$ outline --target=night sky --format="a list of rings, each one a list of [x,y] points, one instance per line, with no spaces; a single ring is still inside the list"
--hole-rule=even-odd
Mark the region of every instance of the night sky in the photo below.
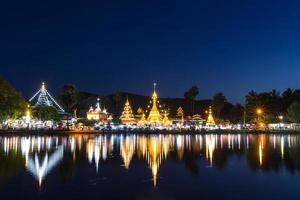
[[[47,1],[8,1],[0,4],[0,74],[10,81],[13,85],[27,97],[31,96],[39,86],[41,81],[45,81],[50,91],[55,94],[63,84],[73,84],[80,90],[102,94],[106,94],[119,90],[148,95],[152,90],[152,81],[157,80],[160,97],[182,97],[184,92],[194,84],[199,86],[199,99],[211,98],[216,92],[223,92],[230,101],[243,103],[245,94],[251,90],[264,91],[275,89],[282,91],[288,87],[295,88],[300,87],[300,4],[295,1],[258,0],[186,1],[156,1],[144,0],[132,1],[126,0],[117,1],[110,0],[106,1]]]

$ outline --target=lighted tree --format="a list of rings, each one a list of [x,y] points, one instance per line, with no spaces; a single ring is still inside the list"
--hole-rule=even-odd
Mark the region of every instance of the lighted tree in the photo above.
[[[181,106],[177,109],[177,116],[181,117],[185,114],[182,112],[184,112]]]
[[[133,124],[135,123],[135,119],[130,105],[128,98],[127,98],[122,114],[120,118],[121,122],[124,124],[129,125],[129,124]]]
[[[181,118],[181,122],[183,125],[184,117],[184,112],[181,106],[177,109],[177,116]]]

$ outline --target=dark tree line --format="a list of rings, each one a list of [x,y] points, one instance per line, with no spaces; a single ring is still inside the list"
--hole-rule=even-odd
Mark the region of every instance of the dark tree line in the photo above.
[[[259,108],[263,111],[261,116],[266,123],[289,122],[296,123],[300,123],[300,89],[296,89],[294,90],[290,88],[281,93],[275,90],[268,92],[263,92],[259,93],[254,91],[249,92],[245,97],[245,107],[240,104],[235,105],[229,102],[223,93],[218,93],[213,96],[212,100],[207,100],[205,107],[212,106],[214,116],[217,121],[229,121],[232,123],[243,123],[244,119],[248,123],[254,122],[257,117],[256,111]],[[21,94],[14,89],[7,81],[0,77],[0,121],[10,118],[16,118],[23,115],[27,107],[28,102],[23,98]],[[96,100],[99,96],[84,92],[79,92],[73,85],[64,85],[61,89],[57,98],[67,112],[71,114],[76,110],[79,116],[85,116],[85,113],[91,105],[95,105]],[[185,101],[189,105],[189,109],[185,110],[185,115],[202,114],[205,119],[205,113],[203,109],[199,114],[199,108],[197,108],[197,113],[195,113],[195,102],[199,105],[199,100],[195,100],[199,93],[199,90],[197,86],[193,86],[185,92],[183,102],[179,99],[174,99],[168,98],[167,103],[177,108]],[[124,101],[126,100],[126,93],[116,92],[111,95],[101,96],[100,97],[101,105],[106,107],[111,113],[120,113],[122,109]],[[37,107],[32,110],[34,116],[41,119],[46,120],[54,117],[57,118],[57,114],[52,110]],[[135,108],[146,103],[149,98],[144,96],[135,95],[131,94],[132,106]]]
[[[11,118],[15,119],[19,117],[24,113],[27,106],[26,100],[25,100],[19,92],[17,92],[15,88],[11,86],[8,82],[1,77],[0,78],[0,122],[9,118]]]
[[[281,121],[297,123],[300,123],[300,115],[299,117],[300,109],[300,89],[293,90],[289,88],[282,93],[275,90],[273,90],[270,92],[265,92],[259,93],[252,91],[247,94],[245,100],[245,104],[246,118],[247,122],[253,122],[255,119],[257,114],[256,111],[259,107],[263,112],[263,118],[266,123],[275,123]]]

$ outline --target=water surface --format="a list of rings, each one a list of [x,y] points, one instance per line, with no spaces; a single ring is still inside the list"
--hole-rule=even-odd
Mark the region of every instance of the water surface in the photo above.
[[[58,136],[0,136],[0,199],[140,199],[267,199],[298,199],[300,195],[300,137],[296,135],[257,135],[245,134],[233,135],[229,134],[185,135],[169,135],[118,134],[114,135],[80,135]]]

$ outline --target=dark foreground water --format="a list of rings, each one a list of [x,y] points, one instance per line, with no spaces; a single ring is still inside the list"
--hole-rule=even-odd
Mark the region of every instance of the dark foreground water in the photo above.
[[[201,199],[300,199],[300,137],[296,135],[232,135],[228,134],[218,135],[211,134],[205,135],[97,135],[43,136],[0,136],[0,199],[49,199],[53,200],[64,199]]]

